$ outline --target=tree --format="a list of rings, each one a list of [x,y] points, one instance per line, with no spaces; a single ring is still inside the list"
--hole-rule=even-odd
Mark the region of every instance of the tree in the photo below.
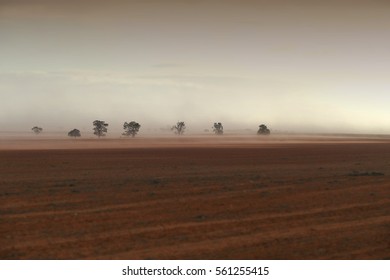
[[[223,127],[222,123],[218,122],[219,123],[214,123],[213,130],[216,135],[222,135],[223,133]]]
[[[32,129],[33,132],[38,135],[39,134],[44,130],[40,127],[36,126],[35,125]]]
[[[186,126],[184,122],[177,122],[177,124],[170,129],[176,133],[174,134],[180,135],[184,134],[184,132],[186,128]]]
[[[135,137],[136,134],[138,133],[141,126],[140,124],[134,121],[130,121],[132,122],[125,122],[123,126],[123,128],[125,131],[122,135],[126,136],[130,136]]]
[[[259,129],[257,133],[259,135],[268,135],[270,134],[270,130],[268,129],[266,125],[262,124],[259,127]]]
[[[106,121],[95,120],[93,123],[94,126],[93,131],[94,129],[94,134],[100,138],[101,136],[105,136],[106,135],[108,124],[104,122]]]
[[[81,137],[81,134],[79,130],[78,129],[74,129],[72,130],[68,133],[69,138],[70,137],[75,137],[73,138],[80,137]]]

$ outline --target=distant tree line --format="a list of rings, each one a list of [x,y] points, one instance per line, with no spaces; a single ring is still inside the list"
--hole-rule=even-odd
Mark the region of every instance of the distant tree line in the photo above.
[[[141,127],[139,123],[135,121],[128,122],[124,122],[123,127],[124,131],[121,135],[129,137],[127,136],[135,137],[138,133]],[[109,124],[104,121],[99,120],[95,120],[93,123],[93,132],[98,138],[106,136],[108,129]],[[178,121],[175,125],[171,127],[172,131],[179,136],[184,134],[186,127],[185,121]],[[223,130],[223,126],[221,122],[215,122],[212,128],[214,133],[217,135],[223,135],[224,131]],[[270,135],[270,128],[269,130],[265,124],[261,124],[257,132],[258,135]],[[81,136],[81,131],[76,128],[68,132],[68,136],[76,138]],[[43,130],[41,127],[35,126],[31,129],[36,135],[40,134]]]

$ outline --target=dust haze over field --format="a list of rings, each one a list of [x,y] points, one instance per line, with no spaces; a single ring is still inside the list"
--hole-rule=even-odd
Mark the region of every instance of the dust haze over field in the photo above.
[[[137,120],[142,126],[141,132],[156,131],[179,120],[187,121],[189,129],[197,132],[209,127],[217,120],[230,129],[246,128],[255,129],[262,122],[277,130],[302,132],[389,133],[388,123],[390,98],[388,81],[390,40],[388,34],[390,4],[386,1],[233,1],[156,1],[44,1],[2,1],[0,3],[0,96],[2,100],[0,115],[0,130],[25,131],[36,125],[44,127],[45,131],[68,131],[76,127],[84,131],[89,130],[93,120],[102,119],[110,123],[112,129],[120,130],[124,121]]]
[[[390,2],[377,0],[336,1],[192,0],[99,1],[0,0],[0,248],[0,259],[390,259],[390,119],[389,50]],[[139,133],[135,138],[122,137],[122,124],[133,120],[142,124]],[[92,134],[93,120],[103,120],[109,124],[107,136],[99,138]],[[187,128],[183,136],[174,135],[170,128],[179,121],[185,121]],[[223,135],[213,135],[212,124],[220,121],[225,129]],[[272,135],[255,135],[260,124],[266,124]],[[66,133],[75,128],[81,131],[81,139],[69,138]],[[43,132],[36,136],[30,129],[35,126],[43,127]]]

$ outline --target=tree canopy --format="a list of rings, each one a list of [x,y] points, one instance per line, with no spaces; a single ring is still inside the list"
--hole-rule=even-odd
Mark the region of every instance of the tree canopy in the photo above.
[[[141,126],[140,124],[134,121],[130,121],[132,122],[125,122],[123,126],[124,132],[122,135],[127,136],[129,136],[136,137],[134,136],[138,133]]]
[[[257,133],[259,135],[268,135],[270,134],[270,130],[268,129],[266,125],[262,124],[259,127],[259,129]]]
[[[222,135],[223,133],[223,127],[222,123],[218,122],[219,123],[214,123],[213,128],[214,133],[217,135]]]
[[[36,134],[40,134],[43,130],[41,127],[35,126],[32,128],[32,131]]]
[[[100,138],[101,137],[106,135],[105,133],[107,132],[107,128],[109,124],[105,123],[105,121],[95,120],[93,123],[94,129],[93,127],[94,134]]]
[[[78,137],[82,137],[81,136],[80,130],[76,129],[74,129],[72,130],[68,133],[69,138],[70,137],[74,137],[74,138]]]
[[[185,122],[181,121],[178,121],[176,125],[171,128],[175,133],[175,134],[179,135],[183,135],[186,128]]]

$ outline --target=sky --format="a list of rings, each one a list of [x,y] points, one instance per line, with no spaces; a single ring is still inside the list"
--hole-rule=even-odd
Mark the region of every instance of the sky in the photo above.
[[[222,122],[226,129],[257,129],[262,122],[274,131],[340,133],[390,133],[390,0],[332,0],[328,1],[288,0],[133,0],[76,0],[0,0],[0,131],[28,131],[35,125],[43,127],[45,131],[68,131],[74,128],[91,132],[93,119],[105,120],[110,125],[108,129],[120,131],[124,122],[135,120],[141,124],[141,132],[158,131],[184,120],[190,133],[210,129],[214,122]]]

